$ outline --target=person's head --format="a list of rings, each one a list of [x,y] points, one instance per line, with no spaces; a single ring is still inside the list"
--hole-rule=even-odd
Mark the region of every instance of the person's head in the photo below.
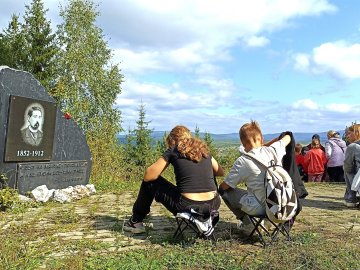
[[[28,119],[27,117],[30,126],[33,130],[37,131],[39,128],[42,121],[42,111],[40,107],[34,106],[30,108],[28,112]]]
[[[169,148],[175,146],[181,155],[193,161],[199,162],[203,157],[207,158],[209,154],[208,146],[204,142],[197,138],[193,138],[191,133],[189,129],[184,126],[179,125],[174,127],[171,131],[167,137],[166,142]]]
[[[300,154],[303,147],[302,144],[298,143],[296,144],[295,145],[295,152],[298,154]]]
[[[320,143],[319,139],[315,138],[313,140],[312,138],[311,147],[314,148],[320,148]]]
[[[263,142],[263,138],[261,130],[259,124],[255,121],[252,120],[250,123],[247,123],[242,126],[239,131],[240,140],[243,145],[245,149],[245,151],[248,151],[255,147],[257,147],[261,146]]]
[[[306,146],[302,148],[301,153],[302,155],[306,155],[309,150],[309,148],[310,147]]]
[[[360,140],[360,124],[354,124],[348,128],[347,133],[347,138],[350,143],[352,143]]]
[[[333,130],[329,130],[327,133],[327,137],[328,139],[333,138],[340,138],[340,136],[339,132]]]
[[[314,134],[312,137],[312,141],[314,139],[318,139],[320,142],[320,136],[318,134]]]
[[[168,147],[171,147],[179,144],[179,142],[191,139],[192,137],[192,135],[190,131],[187,127],[181,125],[177,125],[171,130],[166,139],[166,143]]]

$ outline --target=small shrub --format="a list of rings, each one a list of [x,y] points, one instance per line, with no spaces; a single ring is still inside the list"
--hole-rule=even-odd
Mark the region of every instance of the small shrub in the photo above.
[[[11,208],[19,202],[18,192],[14,189],[6,187],[0,190],[0,209],[3,211],[9,208]]]
[[[1,173],[0,176],[0,189],[2,189],[8,186],[7,183],[8,179],[5,174]]]

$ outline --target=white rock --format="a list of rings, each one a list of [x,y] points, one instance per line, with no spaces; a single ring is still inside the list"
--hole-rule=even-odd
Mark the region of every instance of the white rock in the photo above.
[[[87,188],[83,185],[78,185],[74,187],[73,196],[77,199],[83,198],[83,197],[91,195],[90,194],[90,192],[88,188]]]
[[[49,190],[46,185],[42,185],[37,187],[31,191],[31,196],[35,201],[40,202],[46,202],[53,196],[54,190],[54,189]]]
[[[51,197],[55,201],[63,203],[70,202],[74,199],[80,199],[86,196],[90,196],[92,194],[96,193],[95,185],[89,184],[85,186],[84,185],[70,186],[66,188],[62,189],[54,189],[48,190],[45,184],[40,186],[31,191],[31,196],[35,201],[40,202],[47,202]],[[32,199],[26,198],[30,200]]]
[[[72,201],[72,197],[71,193],[68,192],[63,189],[61,190],[56,190],[54,191],[53,200],[61,203],[70,202]]]
[[[67,193],[72,194],[74,191],[74,187],[70,186],[69,187],[62,189],[61,190]]]
[[[86,186],[90,192],[90,194],[95,194],[96,192],[95,186],[92,184],[87,184]]]

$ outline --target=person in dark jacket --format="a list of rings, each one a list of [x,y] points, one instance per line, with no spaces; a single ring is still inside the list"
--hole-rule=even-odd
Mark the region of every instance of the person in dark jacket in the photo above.
[[[299,198],[304,199],[308,194],[308,193],[301,178],[298,168],[296,164],[295,146],[296,142],[292,132],[288,131],[287,131],[280,134],[279,138],[280,140],[283,136],[288,135],[291,137],[291,142],[286,147],[286,153],[284,157],[283,158],[282,163],[284,168],[289,174],[293,181],[294,187],[295,190]]]

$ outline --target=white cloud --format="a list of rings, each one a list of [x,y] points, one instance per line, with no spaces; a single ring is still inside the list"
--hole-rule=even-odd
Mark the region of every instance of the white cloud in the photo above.
[[[325,106],[325,110],[326,109],[330,111],[341,113],[347,113],[353,111],[351,110],[356,110],[356,108],[354,108],[354,106],[347,104],[329,104]]]
[[[295,56],[294,54],[295,68],[302,71],[307,71],[309,69],[310,63],[310,56],[306,54],[296,54]]]
[[[157,2],[141,0],[125,0],[118,2],[103,2],[99,7],[103,16],[98,19],[106,35],[111,36],[111,43],[113,47],[118,49],[117,55],[121,58],[124,66],[130,66],[132,72],[142,72],[148,70],[161,70],[165,67],[174,70],[179,67],[187,67],[188,72],[193,70],[189,66],[222,61],[227,61],[231,59],[230,49],[239,44],[244,43],[252,47],[261,47],[271,42],[267,36],[271,32],[286,27],[293,20],[300,16],[309,16],[318,15],[327,12],[332,12],[337,9],[326,0],[274,0],[270,1],[266,0],[247,1],[227,0],[222,1],[212,0],[207,1],[199,0],[181,0],[163,1],[157,0]],[[133,61],[128,64],[135,57],[137,61],[135,66]],[[122,57],[120,53],[125,53]],[[133,53],[133,57],[128,59]]]
[[[297,54],[294,56],[295,64],[295,68],[303,71],[307,71],[316,74],[328,74],[337,78],[352,79],[360,79],[360,43],[350,44],[344,41],[337,41],[332,43],[328,42],[320,45],[320,46],[313,49],[312,55],[302,54]]]
[[[121,68],[125,74],[130,73],[137,73],[141,74],[145,71],[158,70],[166,70],[166,68],[163,64],[161,60],[160,53],[156,51],[143,51],[137,52],[127,49],[119,48],[121,49],[113,49],[113,60],[118,63],[121,63]]]
[[[295,109],[299,109],[303,110],[304,109],[313,110],[317,110],[319,108],[318,104],[313,101],[309,99],[301,99],[303,100],[299,100],[293,103],[292,106]]]
[[[289,129],[294,132],[298,131],[305,132],[323,132],[331,129],[338,130],[343,129],[353,121],[359,120],[360,108],[360,104],[331,103],[323,103],[321,104],[310,99],[303,100],[299,100],[290,105],[288,108],[284,108],[279,114],[279,119],[274,123],[281,123],[283,126],[277,126],[276,131]],[[264,127],[268,130],[272,130],[275,128],[268,124],[269,121],[264,121],[265,123]]]
[[[232,98],[230,91],[232,91],[232,86],[230,82],[207,81],[202,83],[209,85],[216,84],[213,91],[208,89],[206,92],[198,91],[191,93],[186,92],[181,85],[177,83],[166,86],[162,85],[157,85],[154,83],[141,83],[135,80],[129,78],[122,84],[123,93],[118,96],[116,103],[119,107],[124,107],[132,105],[137,102],[140,106],[141,101],[146,104],[147,104],[158,113],[162,111],[166,114],[169,110],[177,112],[188,110],[211,109],[216,109],[223,102],[227,99]],[[132,98],[133,103],[129,102]]]
[[[270,41],[270,40],[264,37],[252,36],[245,40],[247,46],[252,47],[262,47],[267,45]]]

